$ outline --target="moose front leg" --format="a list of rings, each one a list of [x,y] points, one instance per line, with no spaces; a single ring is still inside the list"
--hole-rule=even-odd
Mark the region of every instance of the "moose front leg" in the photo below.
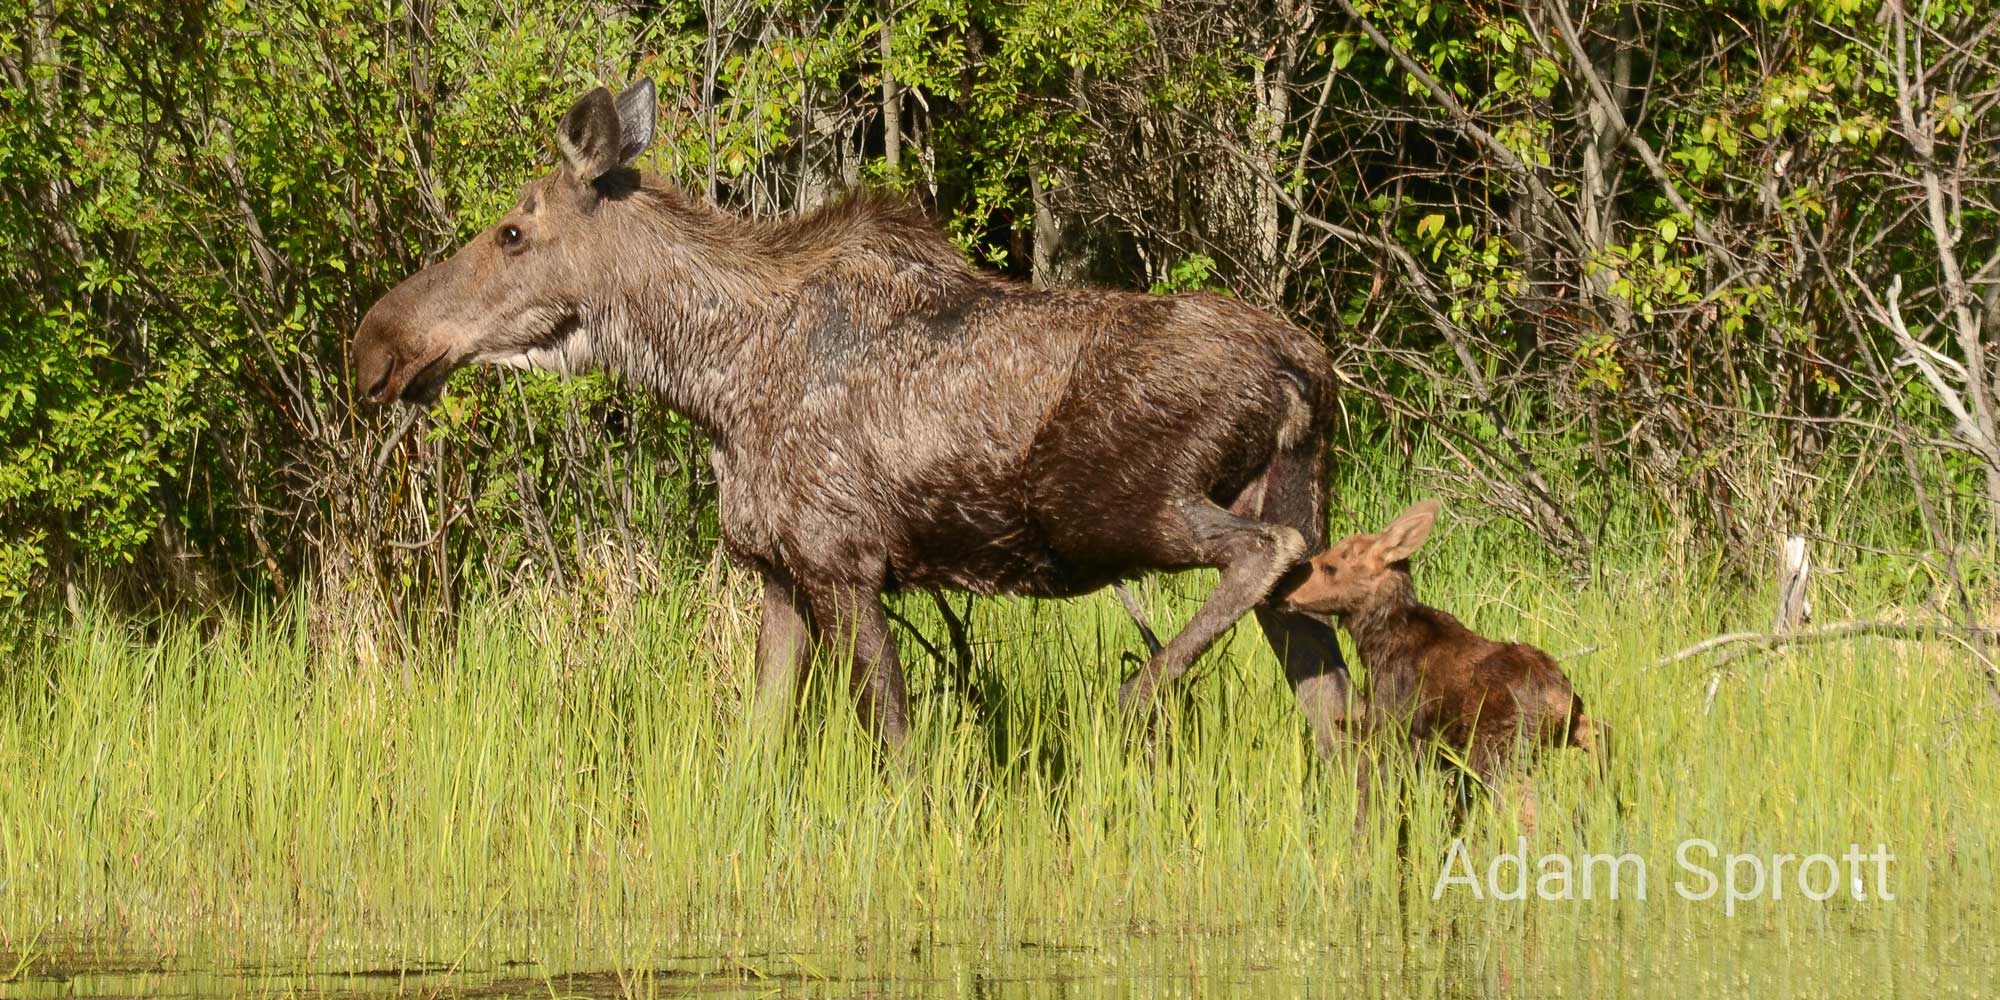
[[[812,652],[812,637],[802,595],[789,579],[773,570],[763,570],[764,589],[761,621],[757,641],[758,677],[753,711],[759,728],[779,732],[790,718],[797,699],[798,682],[808,663]]]
[[[1186,539],[1184,552],[1170,554],[1176,562],[1220,567],[1222,576],[1216,588],[1188,624],[1161,649],[1120,691],[1120,701],[1127,710],[1149,707],[1157,689],[1178,679],[1217,637],[1264,600],[1278,578],[1304,554],[1305,543],[1297,530],[1241,517],[1203,500],[1184,501],[1170,516],[1179,522],[1166,530]]]
[[[891,747],[900,747],[907,739],[908,723],[907,689],[878,589],[835,584],[810,587],[807,592],[822,648],[837,656],[852,656],[853,687],[860,711]]]
[[[1354,755],[1367,730],[1364,709],[1355,695],[1336,635],[1328,620],[1283,608],[1283,595],[1300,581],[1295,566],[1256,610],[1256,616],[1272,649],[1277,655],[1323,756]],[[1297,530],[1305,542],[1305,553],[1315,553],[1327,547],[1329,511],[1325,448],[1315,440],[1279,454],[1265,471],[1255,489],[1247,489],[1231,512]],[[1365,763],[1357,759],[1360,799],[1365,810]]]

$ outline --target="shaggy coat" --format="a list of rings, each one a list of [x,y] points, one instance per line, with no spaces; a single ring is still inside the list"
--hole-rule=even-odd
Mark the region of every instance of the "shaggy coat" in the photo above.
[[[1314,336],[1227,296],[1039,289],[977,272],[919,212],[880,197],[858,194],[800,218],[757,222],[723,212],[627,165],[652,134],[653,94],[648,83],[615,98],[600,88],[577,103],[558,130],[563,166],[527,187],[515,208],[452,257],[407,279],[370,309],[354,339],[359,383],[372,398],[434,401],[454,368],[484,362],[563,371],[610,370],[655,393],[710,435],[725,546],[765,578],[761,702],[784,705],[815,638],[853,652],[861,694],[892,740],[903,734],[906,699],[878,594],[903,587],[1054,597],[1076,596],[1147,571],[1217,566],[1224,581],[1190,627],[1153,657],[1124,693],[1137,702],[1184,670],[1218,633],[1255,607],[1324,741],[1346,699],[1346,675],[1327,624],[1267,604],[1274,580],[1325,539],[1324,432],[1334,408],[1334,371]]]

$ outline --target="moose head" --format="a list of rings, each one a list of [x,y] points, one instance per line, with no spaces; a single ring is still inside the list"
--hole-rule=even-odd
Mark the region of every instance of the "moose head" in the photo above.
[[[618,257],[642,221],[628,196],[639,190],[638,173],[629,165],[650,144],[655,128],[656,98],[652,82],[644,80],[615,97],[601,86],[580,98],[562,118],[556,136],[562,161],[554,171],[528,185],[515,206],[450,257],[404,280],[370,308],[356,332],[352,352],[360,389],[372,400],[429,403],[437,399],[449,375],[464,364],[481,363],[575,371],[592,367],[597,327],[614,307]]]
[[[1314,613],[1347,616],[1387,606],[1400,606],[1414,600],[1408,562],[1428,537],[1442,508],[1439,501],[1431,499],[1412,505],[1379,533],[1347,536],[1309,561],[1306,578],[1291,589],[1285,600],[1289,607]]]

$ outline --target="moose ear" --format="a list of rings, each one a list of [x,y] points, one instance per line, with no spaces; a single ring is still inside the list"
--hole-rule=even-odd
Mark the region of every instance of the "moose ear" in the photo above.
[[[615,102],[621,129],[618,162],[619,167],[629,164],[648,147],[654,136],[657,106],[654,84],[650,78],[643,78],[618,95]]]
[[[620,153],[623,145],[622,128],[618,108],[608,90],[599,86],[580,98],[563,117],[557,129],[558,146],[573,177],[585,183],[593,181],[620,165]]]
[[[1394,563],[1407,560],[1423,543],[1432,529],[1441,508],[1440,501],[1430,498],[1411,506],[1377,536],[1375,548],[1385,563]]]

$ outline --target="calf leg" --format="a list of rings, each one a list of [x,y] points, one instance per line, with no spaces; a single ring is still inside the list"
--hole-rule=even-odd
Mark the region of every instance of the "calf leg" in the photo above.
[[[1522,832],[1532,837],[1537,830],[1538,812],[1535,785],[1526,768],[1519,765],[1522,748],[1516,734],[1511,727],[1500,727],[1498,732],[1476,734],[1467,752],[1467,767],[1476,775],[1497,804],[1514,809]]]
[[[901,747],[908,734],[908,703],[906,686],[879,592],[869,588],[840,584],[809,586],[807,594],[822,646],[838,655],[852,655],[853,686],[861,714],[891,747]]]
[[[1297,530],[1245,518],[1223,510],[1205,499],[1180,502],[1168,515],[1180,521],[1168,533],[1184,536],[1190,545],[1184,561],[1221,568],[1221,582],[1183,630],[1165,645],[1121,690],[1120,701],[1128,709],[1148,705],[1160,685],[1177,680],[1218,636],[1264,599],[1277,579],[1304,554],[1305,544]]]
[[[811,635],[804,604],[796,587],[785,576],[768,570],[763,573],[764,589],[761,623],[757,639],[758,678],[753,711],[759,729],[780,730],[796,704],[798,682],[812,653]]]

